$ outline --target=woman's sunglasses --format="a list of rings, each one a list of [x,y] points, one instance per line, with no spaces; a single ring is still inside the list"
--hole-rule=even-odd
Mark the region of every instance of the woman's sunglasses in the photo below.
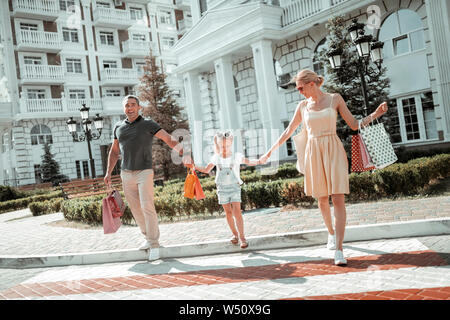
[[[232,136],[231,132],[230,131],[226,131],[224,132],[220,132],[215,135],[219,138],[228,138]]]

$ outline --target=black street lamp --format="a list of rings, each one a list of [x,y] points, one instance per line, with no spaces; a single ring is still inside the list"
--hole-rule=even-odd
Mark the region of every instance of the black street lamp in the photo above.
[[[99,139],[103,128],[103,118],[97,113],[93,120],[94,120],[94,126],[98,133],[92,132],[92,122],[89,118],[89,109],[84,103],[80,109],[81,119],[83,120],[81,121],[83,134],[77,134],[77,122],[71,116],[66,122],[69,132],[72,136],[74,142],[80,142],[85,140],[87,141],[89,156],[91,171],[93,178],[97,177],[96,176],[95,167],[91,149],[90,141]]]
[[[358,54],[358,60],[357,67],[361,80],[362,91],[364,99],[364,108],[366,116],[367,116],[368,101],[367,86],[365,79],[365,74],[372,78],[379,76],[383,59],[382,58],[382,50],[384,43],[378,41],[374,41],[372,35],[365,35],[364,30],[364,24],[358,23],[357,19],[353,19],[352,23],[347,29],[353,43],[356,47]],[[327,53],[332,69],[340,69],[342,66],[342,56],[343,50],[339,48],[333,47]],[[370,60],[377,66],[376,70],[370,66]],[[338,70],[338,75],[344,71],[342,70]]]

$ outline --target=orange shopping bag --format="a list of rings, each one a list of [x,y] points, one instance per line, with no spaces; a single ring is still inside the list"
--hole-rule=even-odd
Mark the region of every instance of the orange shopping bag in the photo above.
[[[194,198],[195,192],[196,175],[194,170],[191,169],[190,171],[188,168],[188,173],[186,179],[185,178],[184,191],[184,197],[186,197],[192,199]]]
[[[195,196],[197,200],[201,200],[205,198],[205,195],[201,186],[200,181],[194,170],[195,182],[195,186],[194,190]]]

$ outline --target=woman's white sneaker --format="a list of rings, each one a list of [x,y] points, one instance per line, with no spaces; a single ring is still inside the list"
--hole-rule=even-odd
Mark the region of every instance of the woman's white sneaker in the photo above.
[[[151,261],[157,260],[160,259],[160,252],[159,248],[151,248],[150,251],[148,260]]]
[[[343,251],[340,250],[336,250],[335,253],[335,265],[340,266],[347,265],[347,260],[344,258]]]
[[[335,235],[328,234],[328,236],[327,249],[331,250],[335,250],[336,248],[336,235],[334,234]]]
[[[150,248],[151,246],[151,245],[150,241],[146,240],[145,240],[139,248],[139,250],[146,250]]]

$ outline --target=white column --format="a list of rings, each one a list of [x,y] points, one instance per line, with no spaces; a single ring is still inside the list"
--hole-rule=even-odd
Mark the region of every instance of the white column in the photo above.
[[[100,98],[100,85],[98,79],[97,62],[95,52],[94,39],[95,35],[93,31],[93,23],[91,19],[91,14],[90,7],[93,1],[86,0],[81,0],[81,5],[83,6],[84,18],[85,18],[84,23],[86,38],[88,55],[89,59],[89,67],[91,79],[93,90],[93,98]],[[80,31],[82,31],[83,24],[81,22],[80,27]]]
[[[190,1],[192,20],[194,26],[201,18],[201,14],[199,0],[192,0]]]
[[[281,134],[282,130],[282,126],[279,115],[279,111],[281,107],[273,63],[272,44],[270,40],[261,40],[251,45],[253,54],[255,69],[255,73],[258,95],[258,100],[260,113],[260,117],[265,133],[264,141],[266,151],[272,145],[277,135]]]
[[[237,107],[233,77],[231,57],[221,57],[214,62],[216,75],[219,103],[220,110],[219,108],[220,123],[221,129],[239,129],[240,125],[239,116],[240,111]]]
[[[449,25],[450,5],[447,1],[434,1],[426,1],[426,7],[432,48],[433,50],[433,57],[435,62],[437,90],[438,101],[434,103],[440,105],[441,115],[441,122],[445,140],[450,140],[450,37]]]
[[[193,158],[195,163],[199,164],[203,163],[203,121],[202,123],[203,114],[201,108],[200,94],[199,79],[199,73],[191,71],[184,74],[183,79],[185,91],[186,104],[189,124],[191,135],[191,143]]]

